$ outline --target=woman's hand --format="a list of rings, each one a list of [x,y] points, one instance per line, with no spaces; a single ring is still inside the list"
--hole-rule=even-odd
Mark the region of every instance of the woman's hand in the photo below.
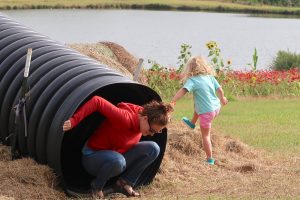
[[[72,121],[68,120],[64,122],[63,127],[63,131],[67,131],[71,129],[72,127],[71,122]]]

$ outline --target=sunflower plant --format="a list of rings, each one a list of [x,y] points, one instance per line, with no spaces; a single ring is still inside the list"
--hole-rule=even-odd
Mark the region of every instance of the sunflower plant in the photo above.
[[[188,61],[190,58],[192,54],[191,55],[191,50],[192,46],[187,44],[184,44],[184,42],[181,46],[180,55],[179,55],[177,64],[179,64],[179,66],[177,70],[178,73],[181,73],[183,70],[184,66]]]
[[[230,70],[231,64],[231,60],[227,60],[227,61],[228,62],[224,63],[221,53],[221,50],[218,45],[217,42],[213,41],[208,41],[210,42],[206,43],[206,47],[208,48],[209,52],[208,56],[212,65],[216,71],[217,73],[225,71]]]

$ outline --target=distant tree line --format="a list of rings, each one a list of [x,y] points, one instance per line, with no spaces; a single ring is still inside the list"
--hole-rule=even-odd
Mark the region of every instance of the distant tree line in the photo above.
[[[233,0],[231,1],[236,3],[251,4],[264,4],[278,6],[289,6],[291,7],[300,6],[300,0]]]

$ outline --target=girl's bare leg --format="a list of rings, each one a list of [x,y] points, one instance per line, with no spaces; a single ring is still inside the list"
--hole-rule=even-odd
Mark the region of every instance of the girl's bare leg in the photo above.
[[[198,119],[198,115],[194,110],[193,118],[191,119],[191,123],[196,124],[196,123]]]
[[[198,119],[198,114],[194,111],[192,119],[190,121],[187,117],[183,117],[182,120],[186,126],[192,129],[196,128],[195,127],[195,125]]]
[[[202,138],[204,150],[206,154],[207,158],[207,160],[212,158],[212,146],[211,139],[210,128],[206,128],[200,127],[201,131]]]

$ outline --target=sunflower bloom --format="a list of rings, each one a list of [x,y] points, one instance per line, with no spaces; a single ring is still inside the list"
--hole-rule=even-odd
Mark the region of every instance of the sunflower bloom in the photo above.
[[[215,41],[211,41],[206,44],[206,45],[209,50],[213,49],[217,47],[217,43]]]

